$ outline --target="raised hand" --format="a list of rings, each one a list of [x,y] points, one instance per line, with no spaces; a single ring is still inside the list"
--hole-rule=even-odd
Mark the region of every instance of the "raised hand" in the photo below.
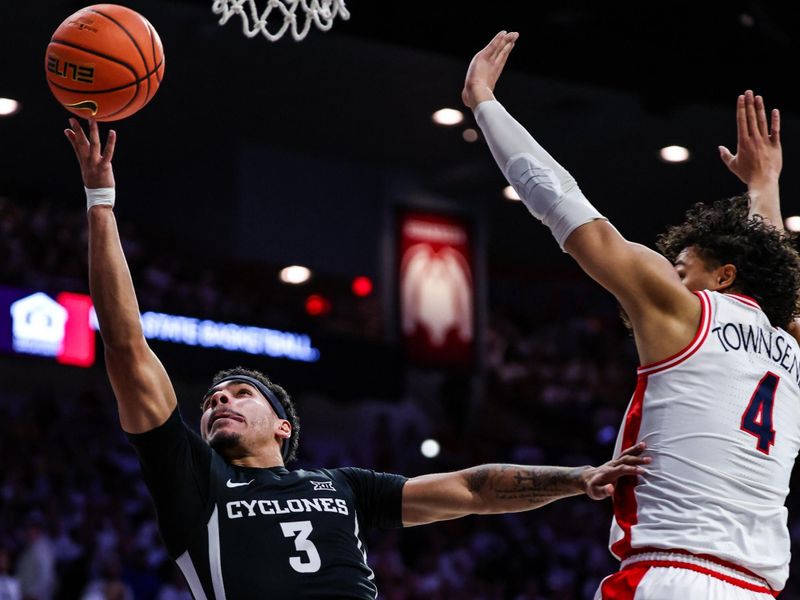
[[[87,137],[77,119],[69,118],[70,128],[63,131],[73,148],[79,163],[83,180],[85,187],[90,189],[105,188],[113,188],[115,184],[111,161],[113,157],[116,139],[116,134],[114,130],[109,131],[105,146],[101,151],[100,137],[97,122],[91,119],[89,121],[89,136]]]
[[[595,500],[601,500],[610,496],[614,493],[616,483],[621,477],[639,475],[645,472],[641,465],[652,463],[652,457],[642,456],[647,444],[641,442],[625,450],[620,456],[600,466],[587,469],[584,473],[584,479],[586,483],[586,492],[589,497]]]
[[[462,101],[469,109],[474,109],[477,104],[485,100],[490,100],[494,98],[493,93],[496,83],[503,70],[507,59],[519,35],[517,32],[511,32],[501,31],[493,38],[489,44],[474,56],[468,68],[462,95]]]
[[[737,145],[736,154],[732,154],[724,145],[719,147],[720,157],[729,170],[747,185],[759,185],[764,182],[778,181],[782,166],[782,152],[780,138],[780,112],[776,109],[771,110],[771,124],[768,126],[763,98],[749,90],[738,97],[736,114],[737,118]]]

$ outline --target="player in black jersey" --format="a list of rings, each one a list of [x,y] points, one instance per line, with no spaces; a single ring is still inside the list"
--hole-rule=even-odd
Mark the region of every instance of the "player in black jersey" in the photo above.
[[[239,369],[218,373],[204,398],[200,435],[188,428],[181,418],[171,380],[143,336],[135,293],[120,242],[113,213],[114,181],[111,163],[117,134],[111,131],[102,149],[97,124],[90,121],[88,138],[75,118],[65,133],[76,153],[87,192],[90,288],[105,346],[106,367],[118,404],[120,423],[139,453],[144,476],[156,504],[160,530],[169,552],[186,577],[195,598],[275,599],[375,599],[377,594],[362,535],[366,529],[419,525],[474,514],[506,513],[533,509],[560,498],[586,493],[595,500],[610,496],[619,477],[641,473],[649,459],[641,455],[645,445],[639,444],[603,466],[574,468],[491,465],[412,478],[354,468],[288,471],[284,466],[297,449],[298,424],[293,404],[285,391],[258,372]]]

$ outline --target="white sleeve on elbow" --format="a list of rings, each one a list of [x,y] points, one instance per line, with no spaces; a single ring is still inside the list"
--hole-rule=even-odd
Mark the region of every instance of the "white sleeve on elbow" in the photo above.
[[[480,103],[475,110],[475,116],[495,159],[509,182],[517,192],[531,214],[548,226],[562,249],[567,238],[578,227],[593,220],[604,218],[586,199],[572,176],[540,146],[536,140],[495,100]]]

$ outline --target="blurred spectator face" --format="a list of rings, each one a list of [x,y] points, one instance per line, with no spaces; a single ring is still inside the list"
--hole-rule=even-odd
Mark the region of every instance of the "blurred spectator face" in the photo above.
[[[10,571],[10,557],[7,550],[0,548],[0,574],[8,574]]]
[[[43,533],[43,528],[37,523],[29,524],[26,530],[26,536],[29,543],[32,543],[40,539]]]
[[[270,444],[281,445],[276,438],[284,421],[278,418],[268,401],[254,386],[242,382],[231,381],[220,384],[204,401],[200,427],[202,435],[208,444],[227,458],[237,457],[242,449],[256,450]],[[288,436],[289,432],[284,435],[281,431],[280,440]]]
[[[127,593],[124,584],[119,581],[109,581],[104,587],[104,598],[107,600],[127,600]]]

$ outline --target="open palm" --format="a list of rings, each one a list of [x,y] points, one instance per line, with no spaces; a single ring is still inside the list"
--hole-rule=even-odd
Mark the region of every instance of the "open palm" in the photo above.
[[[474,108],[476,104],[491,97],[497,81],[502,72],[508,57],[519,35],[515,32],[501,31],[492,39],[490,43],[473,57],[467,71],[464,88],[462,92],[462,100],[467,107]]]

